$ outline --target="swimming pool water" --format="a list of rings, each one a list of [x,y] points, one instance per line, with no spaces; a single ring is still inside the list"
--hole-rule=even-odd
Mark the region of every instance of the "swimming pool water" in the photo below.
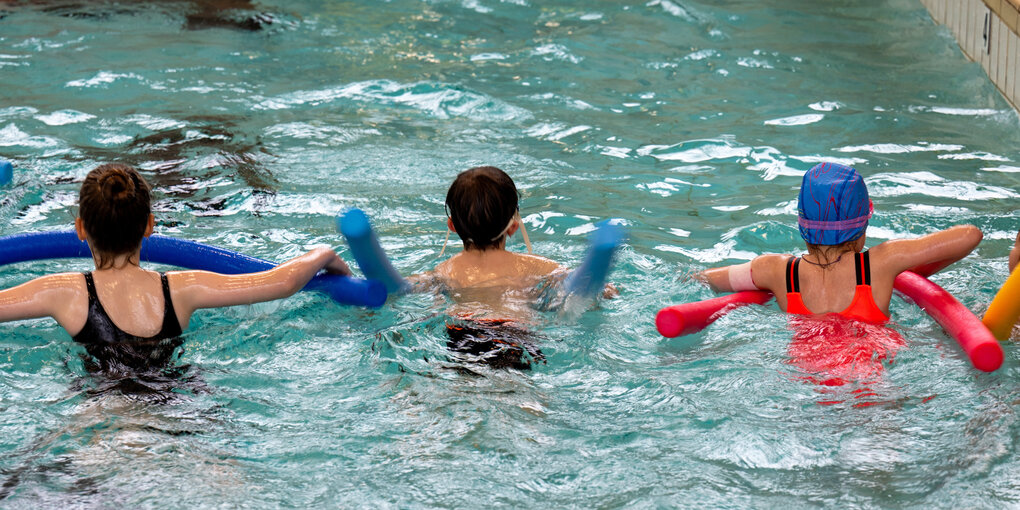
[[[820,160],[853,164],[865,175],[875,206],[868,245],[969,221],[985,230],[977,252],[933,279],[980,313],[1006,276],[1006,255],[1018,228],[1019,121],[983,73],[915,0],[794,2],[442,0],[224,2],[218,14],[205,2],[45,2],[0,6],[0,156],[16,162],[16,177],[0,199],[0,235],[70,227],[79,180],[100,161],[120,160],[138,165],[155,187],[158,231],[280,261],[319,243],[333,245],[349,260],[332,217],[346,207],[367,211],[396,266],[406,274],[432,269],[444,239],[444,192],[458,171],[483,163],[505,168],[523,192],[521,210],[537,252],[575,267],[595,222],[611,216],[626,219],[630,236],[612,277],[622,294],[575,318],[545,312],[538,328],[547,362],[525,372],[463,366],[447,357],[442,301],[427,295],[403,296],[379,311],[340,307],[319,294],[301,294],[280,302],[197,313],[187,333],[179,376],[124,392],[85,374],[76,345],[50,320],[0,324],[0,507],[318,507],[1008,507],[1020,503],[1017,348],[1007,343],[1005,366],[991,375],[974,371],[955,343],[915,306],[896,298],[891,312],[906,343],[877,380],[830,387],[811,383],[786,355],[792,333],[775,306],[739,309],[696,336],[666,340],[656,334],[652,318],[660,306],[712,296],[684,275],[714,265],[748,260],[754,253],[802,251],[793,213],[801,174]],[[61,260],[0,268],[0,285],[7,287],[48,272],[87,270],[85,261]]]

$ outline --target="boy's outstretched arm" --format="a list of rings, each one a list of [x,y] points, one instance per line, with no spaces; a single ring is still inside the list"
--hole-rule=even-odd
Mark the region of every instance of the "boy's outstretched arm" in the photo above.
[[[1009,257],[1009,268],[1010,274],[1014,270],[1020,261],[1020,232],[1018,232],[1015,242],[1014,247],[1011,249]]]

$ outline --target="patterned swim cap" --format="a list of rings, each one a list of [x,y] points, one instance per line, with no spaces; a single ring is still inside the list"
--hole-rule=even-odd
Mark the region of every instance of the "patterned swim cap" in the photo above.
[[[824,245],[836,245],[856,239],[864,233],[873,210],[864,181],[854,168],[836,163],[820,163],[805,173],[798,198],[799,230],[804,240],[809,244]]]

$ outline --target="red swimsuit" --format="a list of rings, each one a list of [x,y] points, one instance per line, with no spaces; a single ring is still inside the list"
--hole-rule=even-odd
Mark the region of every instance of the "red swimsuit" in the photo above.
[[[855,254],[856,285],[854,297],[850,306],[837,314],[845,317],[871,323],[884,323],[890,319],[877,305],[874,300],[871,289],[870,259],[869,254],[866,250],[865,252]],[[788,260],[786,272],[787,302],[787,313],[812,315],[815,314],[805,306],[800,293],[799,272],[800,257],[793,257]]]

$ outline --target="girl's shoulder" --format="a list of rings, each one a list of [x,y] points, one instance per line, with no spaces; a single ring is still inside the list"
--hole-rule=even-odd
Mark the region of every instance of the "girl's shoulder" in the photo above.
[[[62,273],[55,273],[38,277],[32,281],[47,289],[57,290],[78,291],[82,291],[86,290],[84,273],[76,272],[66,272]]]
[[[759,288],[764,288],[776,292],[781,289],[785,289],[786,265],[795,256],[790,254],[764,254],[756,257],[752,262],[752,278],[755,285]]]

